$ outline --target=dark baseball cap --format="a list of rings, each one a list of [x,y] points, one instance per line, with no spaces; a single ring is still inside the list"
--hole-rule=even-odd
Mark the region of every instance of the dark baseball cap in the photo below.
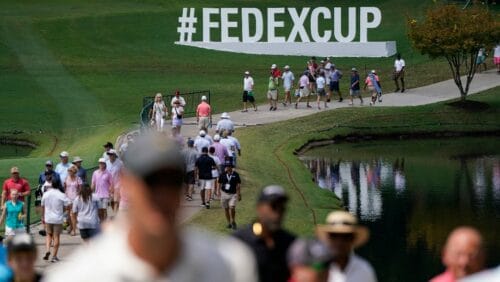
[[[111,142],[108,142],[102,146],[105,148],[113,148],[113,144]]]
[[[125,168],[131,173],[139,177],[144,178],[152,174],[165,170],[177,171],[183,175],[185,168],[185,162],[180,147],[175,140],[168,138],[163,135],[156,133],[150,133],[138,137],[133,144],[129,145],[125,153],[124,164]]]
[[[278,185],[269,185],[264,188],[261,192],[258,198],[257,202],[260,203],[270,202],[283,201],[285,202],[288,201],[288,197],[283,187],[282,187]]]

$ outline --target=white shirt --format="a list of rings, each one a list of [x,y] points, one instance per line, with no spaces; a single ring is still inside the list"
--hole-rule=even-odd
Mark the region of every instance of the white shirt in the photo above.
[[[55,172],[57,172],[58,173],[60,177],[61,183],[64,183],[67,177],[68,173],[68,167],[69,169],[71,165],[69,162],[65,164],[61,163],[59,163],[56,165]]]
[[[250,76],[246,77],[245,77],[243,81],[243,90],[246,91],[252,91],[253,89],[254,82],[252,77]]]
[[[221,138],[219,142],[219,143],[224,145],[227,148],[228,152],[228,156],[233,157],[236,149],[236,145],[233,140],[232,140],[228,138]]]
[[[500,57],[500,45],[497,45],[494,49],[494,57]]]
[[[113,183],[119,183],[119,173],[121,169],[123,166],[123,162],[119,159],[117,158],[112,164],[110,160],[107,160],[106,163],[106,170],[111,173],[113,179]]]
[[[326,82],[324,77],[320,76],[319,75],[316,79],[317,88],[319,89],[323,89],[325,88],[325,84]]]
[[[283,85],[284,89],[290,90],[293,86],[293,81],[295,80],[294,75],[291,71],[285,71],[282,76],[283,81]]]
[[[199,136],[195,138],[194,145],[194,146],[197,150],[200,155],[202,150],[203,147],[207,147],[207,149],[211,145],[209,140],[208,140],[203,137]]]
[[[367,261],[353,253],[352,253],[350,257],[349,261],[343,273],[338,266],[334,263],[331,264],[329,269],[328,282],[355,282],[359,281],[366,282],[375,282],[377,281],[375,273],[371,265]]]
[[[402,59],[398,60],[395,60],[394,66],[397,72],[401,71],[405,65],[405,61]]]
[[[231,120],[227,119],[222,119],[217,123],[216,130],[219,131],[219,132],[223,130],[228,131],[234,131],[234,124]]]
[[[44,207],[44,217],[45,223],[52,224],[62,224],[64,220],[64,208],[71,204],[70,199],[63,193],[57,189],[51,188],[42,195],[41,205]]]
[[[128,242],[128,232],[125,227],[117,226],[112,226],[112,228],[94,240],[91,244],[79,247],[65,262],[47,270],[44,281],[57,282],[72,281],[76,282],[97,281],[117,282],[126,281],[136,282],[143,281],[160,282],[173,282],[177,281],[188,282],[208,281],[213,282],[225,281],[248,282],[257,282],[257,271],[255,261],[250,250],[244,245],[235,239],[228,237],[218,238],[208,232],[192,229],[183,230],[179,237],[183,241],[180,242],[181,252],[172,267],[166,271],[158,273],[146,262],[137,256],[131,248]]]
[[[234,144],[236,149],[239,150],[241,150],[241,146],[238,139],[232,136],[227,136],[228,139],[232,140]]]
[[[180,106],[183,107],[187,104],[186,103],[183,97],[179,96],[178,98],[175,96],[174,96],[171,101],[171,106],[174,107],[175,105],[174,101],[175,103],[178,99],[180,102]]]

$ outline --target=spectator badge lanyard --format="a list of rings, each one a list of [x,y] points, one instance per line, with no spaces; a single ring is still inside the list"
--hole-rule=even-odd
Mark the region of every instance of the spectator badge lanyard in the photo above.
[[[225,189],[229,191],[230,189],[230,181],[232,177],[232,174],[226,174],[227,181],[228,181],[225,185]]]

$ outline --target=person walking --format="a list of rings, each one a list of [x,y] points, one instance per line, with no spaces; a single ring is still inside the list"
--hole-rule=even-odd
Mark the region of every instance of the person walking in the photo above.
[[[163,100],[162,94],[158,92],[155,96],[155,100],[153,105],[151,118],[155,128],[157,132],[163,132],[165,119],[167,118],[168,109]]]
[[[225,164],[225,172],[220,175],[218,179],[218,182],[220,186],[221,194],[221,205],[224,209],[225,215],[227,222],[227,226],[225,227],[235,230],[237,229],[237,226],[235,217],[236,213],[235,209],[237,204],[237,202],[241,201],[241,180],[239,174],[233,170],[233,164],[229,162]]]
[[[60,153],[60,158],[61,162],[56,165],[55,171],[59,174],[61,183],[64,183],[68,174],[68,170],[71,165],[69,162],[69,153],[66,151],[64,151]]]
[[[274,74],[272,70],[268,79],[268,87],[267,96],[270,106],[270,111],[274,111],[277,109],[278,89],[278,78],[273,76],[275,75]]]
[[[193,199],[194,186],[196,181],[196,177],[195,173],[196,167],[196,162],[198,157],[198,153],[194,146],[194,142],[192,139],[188,139],[187,143],[187,147],[183,151],[184,162],[186,166],[185,169],[185,175],[184,179],[185,189],[185,199],[188,201],[192,201]]]
[[[497,74],[500,74],[500,43],[496,45],[496,46],[493,50],[493,60],[495,67],[496,65]]]
[[[118,157],[117,153],[114,149],[109,151],[108,152],[109,159],[106,163],[106,170],[112,175],[113,191],[110,195],[111,205],[112,208],[115,213],[117,212],[119,207],[120,179],[120,173],[123,166],[123,163]]]
[[[174,102],[173,100],[173,105],[171,115],[172,113],[172,131],[175,131],[176,135],[180,135],[182,124],[183,126],[183,119],[184,109],[182,105],[181,100],[175,100]]]
[[[48,188],[53,188],[57,189],[62,192],[63,190],[62,185],[59,179],[55,180],[54,179],[56,176],[58,174],[51,170],[44,171],[43,182],[39,185],[35,191],[35,200],[34,205],[36,214],[41,215],[43,212],[43,208],[41,205],[42,198],[44,193],[50,189]],[[46,236],[46,231],[45,224],[46,223],[42,222],[42,229],[38,231],[40,236]],[[40,176],[40,182],[42,179]]]
[[[194,141],[194,146],[198,152],[198,154],[201,154],[202,148],[206,147],[208,148],[211,144],[209,140],[210,139],[205,138],[206,134],[207,133],[203,130],[200,130],[199,134]]]
[[[50,172],[50,173],[52,176],[52,181],[54,182],[54,186],[59,187],[62,189],[62,183],[60,183],[60,177],[58,173],[53,170],[53,163],[51,160],[47,160],[45,163],[45,168],[40,174],[38,179],[38,183],[39,185],[43,185],[45,183],[46,179],[45,174],[46,176],[46,172]]]
[[[96,194],[99,199],[99,210],[98,212],[100,221],[103,222],[107,219],[107,210],[109,202],[110,195],[114,194],[113,193],[113,184],[112,180],[113,178],[110,172],[106,168],[106,162],[104,158],[99,158],[99,168],[94,172],[92,176],[91,187],[92,191]]]
[[[60,235],[62,231],[62,226],[64,219],[64,209],[69,206],[71,202],[66,195],[57,189],[49,187],[47,191],[43,195],[41,204],[43,209],[42,212],[42,220],[45,224],[46,232],[46,252],[43,258],[44,260],[48,260],[51,254],[51,245],[53,245],[53,255],[51,262],[59,262],[58,253],[60,242]]]
[[[72,213],[71,205],[78,195],[83,184],[82,180],[77,176],[77,168],[73,164],[68,170],[68,176],[64,184],[64,190],[66,195],[70,201],[70,205],[68,206],[69,222],[68,222],[70,227],[69,232],[72,236],[76,236],[76,223],[74,219],[74,215]]]
[[[347,281],[352,281],[375,282],[377,281],[375,272],[369,262],[355,254],[353,250],[367,242],[369,238],[369,232],[367,228],[363,226],[359,226],[356,218],[348,212],[344,211],[335,211],[328,214],[325,224],[317,226],[316,231],[320,240],[329,246],[331,250],[336,256],[335,262],[331,263],[328,278],[328,282]]]
[[[302,98],[306,98],[307,108],[312,108],[309,104],[310,88],[309,82],[308,71],[305,71],[300,78],[298,84],[299,91],[299,95],[296,100],[295,105],[296,110],[298,108],[298,104],[301,100]]]
[[[320,72],[316,79],[317,91],[317,106],[319,111],[321,109],[320,104],[321,100],[324,99],[324,107],[327,108],[328,108],[326,97],[326,93],[325,89],[326,81],[324,75],[325,75],[324,72]]]
[[[103,145],[104,151],[102,155],[102,159],[103,158],[107,161],[109,158],[108,154],[107,154],[109,150],[114,149],[114,147],[112,143],[111,142],[107,142],[107,143]]]
[[[234,137],[232,132],[228,132],[227,134],[227,138],[232,141],[234,145],[233,154],[233,166],[236,167],[237,163],[237,158],[240,157],[241,157],[241,145],[239,141],[236,137]]]
[[[340,90],[340,80],[343,76],[342,72],[338,69],[336,67],[333,63],[331,66],[330,75],[330,83],[329,87],[330,89],[331,95],[330,99],[336,93],[338,94],[339,98],[338,102],[342,102],[343,100],[342,94]]]
[[[242,112],[247,112],[247,102],[250,102],[253,106],[255,111],[257,111],[257,107],[255,103],[255,100],[253,91],[254,85],[254,81],[252,77],[250,76],[250,72],[245,70],[244,74],[243,85],[243,99],[242,97],[243,103],[243,108]]]
[[[291,92],[293,89],[294,82],[295,80],[294,75],[292,71],[290,71],[290,67],[291,66],[287,65],[284,67],[284,71],[281,78],[283,79],[284,96],[283,104],[286,108],[287,104],[291,105],[292,101],[291,96]]]
[[[196,117],[198,125],[198,130],[208,129],[210,125],[211,107],[208,103],[207,101],[207,97],[202,95],[201,99],[201,103],[197,106],[196,113]]]
[[[486,59],[487,55],[485,48],[480,48],[477,55],[476,60],[476,72],[482,73],[481,66],[483,66],[485,72],[487,69]]]
[[[210,209],[210,201],[212,192],[214,185],[213,183],[214,181],[212,177],[212,170],[218,168],[215,162],[208,154],[208,147],[203,147],[201,151],[201,156],[197,159],[195,164],[197,173],[200,190],[200,194],[202,202],[201,206],[207,208],[205,209]]]
[[[220,141],[220,143],[226,147],[228,154],[228,155],[224,160],[220,160],[223,161],[224,163],[228,162],[231,162],[234,166],[236,155],[236,144],[233,139],[232,139],[228,137],[230,135],[225,131],[223,132],[222,133],[222,137]]]
[[[399,52],[396,57],[396,59],[394,63],[394,71],[393,78],[395,82],[396,88],[394,92],[398,92],[401,89],[402,94],[405,90],[405,84],[404,80],[405,74],[405,61],[401,58],[401,54]],[[399,83],[398,80],[402,81],[401,82],[401,87],[400,89]]]
[[[83,241],[85,242],[97,235],[99,231],[99,218],[98,214],[99,204],[100,199],[93,193],[89,185],[84,185],[80,190],[77,196],[72,203],[72,213],[78,228],[80,231],[80,235]]]
[[[212,199],[216,199],[216,197],[220,198],[220,186],[218,183],[218,179],[220,175],[222,172],[219,170],[222,165],[221,161],[215,153],[216,151],[214,147],[210,146],[208,152],[209,156],[213,159],[216,165],[216,168],[212,169],[212,177],[214,181],[214,187],[212,195]]]
[[[18,200],[19,192],[16,190],[11,190],[11,199],[6,202],[2,208],[2,213],[0,217],[0,226],[5,220],[5,236],[9,239],[16,235],[25,233],[24,221],[26,213],[26,207],[23,202]]]
[[[185,165],[179,148],[173,140],[155,134],[138,137],[134,144],[130,146],[125,155],[125,168],[122,175],[122,188],[129,194],[130,208],[121,218],[110,223],[110,227],[90,244],[79,247],[65,263],[55,266],[47,271],[45,279],[52,282],[121,281],[180,281],[184,282],[213,281],[255,282],[255,262],[249,250],[237,240],[230,238],[219,238],[206,231],[189,227],[180,223],[181,202],[179,200],[182,195],[183,179]]]
[[[230,117],[227,112],[223,112],[220,117],[220,119],[216,126],[216,132],[220,134],[222,134],[223,131],[230,132],[228,131],[234,132],[234,124],[231,120]]]
[[[2,191],[1,202],[0,206],[3,207],[6,200],[11,200],[11,191],[16,190],[18,191],[19,200],[24,202],[24,197],[29,195],[31,192],[29,184],[26,179],[20,177],[20,172],[18,167],[12,167],[10,171],[11,173],[11,177],[5,180],[2,187]]]
[[[233,236],[239,239],[243,242],[252,250],[257,261],[259,281],[264,282],[284,282],[288,280],[290,274],[287,263],[287,252],[290,246],[295,241],[295,236],[282,228],[282,222],[284,218],[288,197],[284,189],[280,186],[272,185],[264,188],[258,198],[256,208],[257,218],[255,222],[233,233]]]
[[[371,96],[371,99],[370,106],[374,105],[377,100],[377,96],[379,102],[382,102],[382,91],[380,81],[378,75],[377,75],[375,70],[372,70],[370,74],[369,73],[365,80],[364,91],[368,86],[368,90]]]
[[[363,99],[360,92],[360,78],[357,69],[353,67],[351,71],[351,77],[350,90],[349,88],[350,94],[350,101],[349,105],[353,106],[353,101],[354,97],[358,97],[360,100],[361,105],[363,105]]]
[[[214,147],[215,151],[215,155],[218,157],[222,164],[219,167],[219,171],[222,172],[224,171],[224,164],[225,160],[229,157],[229,153],[227,147],[223,144],[220,143],[221,138],[219,134],[215,134],[213,140],[214,138],[214,144],[213,142],[212,147]]]
[[[75,156],[72,162],[72,163],[77,169],[77,176],[82,180],[82,184],[88,183],[87,182],[87,173],[86,169],[82,167],[82,163],[83,161],[79,156]]]

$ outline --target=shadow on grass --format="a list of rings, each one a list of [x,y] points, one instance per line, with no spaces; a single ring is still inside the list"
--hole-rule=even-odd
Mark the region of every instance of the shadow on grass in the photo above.
[[[469,112],[481,112],[489,109],[491,107],[488,103],[476,101],[468,100],[464,100],[466,101],[455,101],[447,103],[445,104],[448,106],[460,109],[462,109]]]

